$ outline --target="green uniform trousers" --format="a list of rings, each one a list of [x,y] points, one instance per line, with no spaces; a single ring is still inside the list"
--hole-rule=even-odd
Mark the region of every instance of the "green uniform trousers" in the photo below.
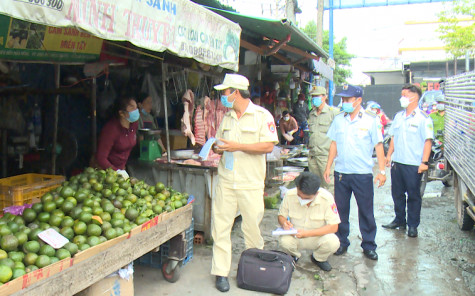
[[[334,194],[334,179],[333,175],[334,169],[334,162],[332,165],[330,173],[330,183],[326,182],[323,176],[327,164],[328,158],[328,156],[315,156],[309,155],[308,160],[308,167],[310,172],[316,174],[321,180],[321,187],[327,189],[333,196]]]

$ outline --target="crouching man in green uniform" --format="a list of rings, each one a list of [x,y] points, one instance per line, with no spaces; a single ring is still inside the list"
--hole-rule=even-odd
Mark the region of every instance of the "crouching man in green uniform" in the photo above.
[[[340,244],[339,240],[335,233],[337,232],[340,219],[336,205],[332,194],[325,189],[320,187],[321,182],[318,176],[309,172],[304,172],[295,179],[295,183],[297,187],[288,191],[283,199],[278,216],[278,221],[282,228],[286,230],[293,228],[297,230],[297,234],[293,235],[284,235],[280,236],[279,241],[280,247],[287,253],[294,257],[295,262],[301,257],[301,250],[312,250],[311,261],[324,271],[330,271],[332,268],[326,259],[339,248]]]

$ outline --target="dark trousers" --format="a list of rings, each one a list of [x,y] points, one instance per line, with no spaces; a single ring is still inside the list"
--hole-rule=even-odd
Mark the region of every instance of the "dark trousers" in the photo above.
[[[394,161],[391,170],[391,183],[392,181],[391,190],[396,218],[395,219],[397,223],[404,224],[406,223],[406,192],[407,194],[407,225],[410,227],[418,227],[420,223],[420,214],[422,201],[420,191],[421,180],[422,174],[418,174],[418,166],[401,164]]]
[[[375,242],[376,231],[377,229],[374,216],[373,207],[374,190],[373,185],[373,174],[344,174],[334,171],[335,200],[341,220],[338,230],[337,235],[340,241],[341,247],[348,247],[350,244],[348,237],[350,230],[349,220],[350,206],[350,201],[352,193],[354,193],[358,208],[359,227],[363,240],[361,247],[365,250],[375,250],[377,246]]]

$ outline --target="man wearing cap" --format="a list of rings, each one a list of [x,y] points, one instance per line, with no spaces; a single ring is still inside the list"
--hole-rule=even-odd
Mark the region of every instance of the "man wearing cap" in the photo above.
[[[383,144],[383,140],[379,118],[370,111],[365,111],[361,108],[363,91],[360,87],[345,84],[342,92],[336,95],[342,97],[342,106],[343,112],[336,116],[327,134],[332,141],[330,147],[327,165],[324,174],[326,181],[330,182],[331,165],[335,159],[334,181],[335,185],[335,200],[341,220],[337,234],[340,241],[340,246],[335,255],[341,255],[346,252],[350,243],[348,237],[350,230],[349,219],[351,194],[354,193],[358,208],[358,217],[362,241],[361,246],[366,257],[372,260],[377,260],[378,256],[375,250],[377,246],[375,242],[376,228],[373,207],[374,190],[373,185],[373,162],[372,155],[374,147],[378,159],[379,171],[374,181],[380,188],[386,182]]]
[[[382,226],[391,229],[406,229],[406,221],[408,228],[407,235],[410,237],[417,237],[418,233],[417,228],[420,222],[420,214],[422,201],[421,197],[420,188],[422,173],[428,170],[428,162],[431,151],[433,135],[433,124],[431,118],[423,111],[418,106],[419,99],[422,93],[420,88],[412,84],[408,84],[402,87],[400,102],[401,106],[404,110],[396,114],[392,125],[388,133],[392,136],[386,159],[387,166],[391,166],[391,191],[394,204],[395,217],[392,222]],[[407,205],[407,221],[406,218],[406,203]],[[391,158],[394,151],[394,156],[391,160]]]
[[[326,88],[317,85],[310,93],[311,97],[312,109],[309,116],[309,145],[308,143],[309,152],[308,163],[309,171],[317,175],[321,180],[321,186],[329,191],[330,193],[334,194],[334,185],[333,178],[330,182],[326,182],[323,176],[327,163],[331,140],[327,135],[329,128],[335,117],[340,111],[336,108],[330,106],[326,103],[327,95]],[[334,167],[333,165],[330,170],[333,171]]]
[[[273,150],[274,145],[279,142],[274,119],[270,113],[265,109],[252,103],[248,89],[250,83],[246,77],[236,74],[226,74],[223,83],[214,87],[222,92],[221,101],[225,107],[232,108],[225,115],[216,135],[219,144],[214,147],[215,152],[223,153],[218,168],[218,183],[216,189],[216,196],[212,202],[212,235],[214,242],[211,274],[216,276],[216,288],[223,293],[229,290],[228,276],[231,266],[232,251],[231,238],[231,231],[237,211],[240,211],[242,218],[241,228],[244,234],[245,248],[263,248],[264,242],[260,232],[259,226],[264,213],[264,204],[263,200],[266,165],[265,155]]]

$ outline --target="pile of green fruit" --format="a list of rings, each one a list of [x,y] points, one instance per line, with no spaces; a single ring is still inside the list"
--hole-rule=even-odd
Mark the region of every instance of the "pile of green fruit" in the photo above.
[[[151,186],[142,181],[132,178],[126,180],[112,170],[98,170],[88,167],[82,174],[72,177],[55,190],[45,194],[41,197],[41,201],[24,210],[22,216],[17,216],[7,213],[0,219],[0,285],[34,270],[39,269],[106,241],[120,236],[165,211],[170,212],[187,204],[188,194],[179,192],[167,187],[162,183]],[[64,246],[57,250],[45,243],[39,238],[37,234],[49,228],[53,228],[70,241]]]

